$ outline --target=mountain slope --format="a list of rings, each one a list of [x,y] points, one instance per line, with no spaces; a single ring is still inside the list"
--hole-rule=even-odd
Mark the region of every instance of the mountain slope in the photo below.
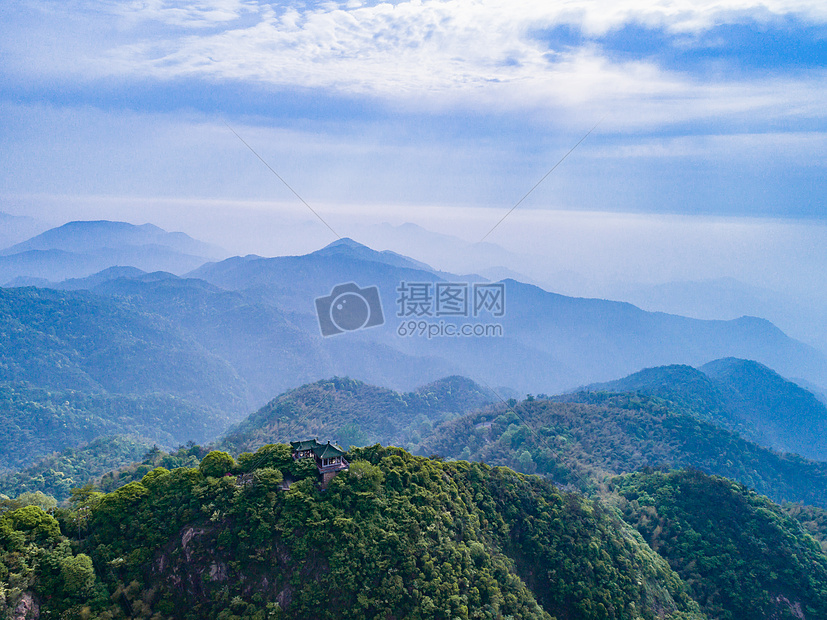
[[[25,216],[17,216],[2,212],[0,212],[0,250],[6,249],[14,244],[18,243],[40,233],[49,228],[47,224],[37,219]]]
[[[647,369],[615,381],[590,385],[586,389],[591,391],[634,392],[670,400],[678,409],[737,432],[751,440],[776,450],[797,453],[809,458],[827,460],[827,407],[812,394],[763,365],[753,361],[729,358],[709,362],[698,370],[687,366],[674,365]]]
[[[399,336],[399,330],[411,319],[433,323],[454,321],[449,317],[396,316],[401,309],[398,289],[401,283],[472,282],[482,278],[436,273],[426,269],[421,263],[404,264],[350,241],[303,256],[274,258],[240,257],[205,265],[189,275],[247,295],[304,317],[306,329],[315,329],[315,298],[328,296],[335,285],[354,281],[360,287],[378,286],[385,322],[382,326],[339,335],[328,340],[341,342],[358,338],[382,344],[411,356],[438,359],[453,372],[493,386],[508,385],[522,391],[554,393],[579,385],[627,374],[645,367],[671,363],[698,365],[729,355],[759,360],[788,376],[800,377],[818,384],[827,384],[827,358],[818,351],[791,339],[765,320],[747,317],[730,321],[707,321],[643,311],[627,303],[565,297],[513,280],[504,280],[506,304],[505,315],[496,319],[485,314],[456,321],[471,324],[501,324],[502,337],[425,337],[417,335]]]
[[[286,389],[334,375],[350,375],[377,384],[407,389],[454,373],[450,365],[427,356],[413,356],[382,342],[376,342],[356,332],[343,339],[320,337],[316,317],[285,312],[265,296],[251,295],[225,290],[197,279],[168,277],[152,279],[152,273],[132,278],[116,278],[102,283],[92,289],[96,294],[127,298],[130,304],[144,312],[162,316],[212,354],[228,362],[244,381],[250,392],[249,408],[258,407]]]
[[[1,443],[0,465],[17,468],[47,454],[90,441],[99,435],[138,432],[166,445],[189,440],[208,441],[246,411],[248,397],[246,386],[228,363],[209,352],[162,317],[137,310],[132,304],[80,292],[63,292],[30,288],[22,289],[0,289],[0,411],[8,440]]]
[[[418,444],[422,435],[427,435],[435,425],[491,403],[495,399],[487,390],[462,377],[448,377],[408,393],[401,393],[345,378],[335,378],[304,386],[281,395],[228,431],[218,443],[219,447],[236,452],[255,450],[262,445],[287,441],[292,437],[327,437],[344,446],[380,443],[407,446]]]
[[[21,383],[0,383],[0,420],[4,439],[0,444],[0,469],[19,469],[28,466],[47,455],[86,444],[101,436],[120,434],[139,434],[163,446],[173,446],[190,441],[207,442],[226,428],[237,418],[219,410],[166,394],[134,395],[110,394],[90,394],[74,390],[46,389]]]
[[[244,402],[244,386],[226,362],[212,355],[159,316],[137,311],[127,303],[82,292],[60,292],[47,289],[0,289],[0,331],[7,336],[0,341],[0,381],[25,381],[42,387],[128,394],[148,394],[161,392],[189,399],[207,406],[239,412]]]
[[[808,461],[795,455],[778,454],[688,414],[674,413],[669,402],[637,395],[621,394],[579,393],[560,397],[568,402],[528,400],[469,414],[443,424],[420,445],[420,453],[487,462],[493,465],[505,465],[527,473],[544,474],[561,484],[588,489],[610,476],[635,471],[643,467],[690,467],[738,481],[777,501],[798,501],[827,508],[827,463]]]
[[[809,457],[827,460],[827,407],[812,394],[795,383],[787,380],[771,369],[754,361],[731,358],[712,361],[700,368],[703,372],[732,391],[736,407],[744,418],[768,438],[774,448],[785,451],[794,451]]]
[[[618,505],[626,521],[635,526],[651,547],[668,560],[672,567],[690,587],[690,592],[710,618],[733,620],[752,620],[775,618],[827,618],[827,558],[812,538],[791,518],[785,515],[779,506],[726,479],[705,476],[697,472],[633,474],[614,481],[615,491],[620,499]]]
[[[303,479],[280,491],[281,478],[294,468],[286,446],[274,446],[260,454],[270,461],[247,459],[237,469],[251,474],[249,484],[238,486],[234,477],[219,477],[228,466],[215,451],[203,459],[200,469],[155,470],[103,498],[90,498],[91,515],[79,548],[93,559],[97,580],[115,594],[89,601],[91,611],[146,616],[223,618],[229,615],[292,618],[453,618],[488,617],[596,619],[602,617],[648,617],[694,620],[703,618],[675,573],[613,514],[577,495],[561,493],[545,481],[477,464],[440,462],[377,446],[352,453],[350,472],[339,474],[322,494],[313,479]],[[69,513],[62,519],[68,533],[85,523]],[[61,599],[49,601],[47,609],[58,611]]]

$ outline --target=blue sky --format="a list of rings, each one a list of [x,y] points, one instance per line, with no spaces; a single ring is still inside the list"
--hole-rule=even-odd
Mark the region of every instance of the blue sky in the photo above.
[[[228,122],[306,199],[345,234],[356,236],[374,224],[411,222],[471,241],[478,239],[601,118],[598,128],[488,239],[518,252],[529,235],[555,270],[579,270],[589,277],[621,277],[614,268],[623,263],[627,278],[644,277],[653,282],[678,278],[735,277],[767,287],[798,282],[810,291],[822,287],[825,267],[821,241],[827,242],[827,4],[813,0],[688,0],[640,1],[416,0],[400,2],[265,2],[258,0],[3,0],[0,13],[0,210],[54,221],[106,217],[182,229],[240,252],[274,253],[312,249],[330,240],[309,214],[224,125]],[[269,234],[283,244],[263,240],[260,229],[285,227],[294,222],[302,234]],[[691,254],[701,238],[719,244]],[[571,247],[565,256],[547,249],[553,245]],[[733,254],[728,238],[736,238],[743,252]],[[640,242],[656,229],[659,243]]]
[[[298,185],[319,201],[510,205],[601,117],[605,120],[574,157],[523,207],[824,218],[827,13],[822,3],[804,1],[686,0],[656,3],[576,0],[568,3],[436,0],[387,3],[275,3],[235,0],[51,1],[9,0],[3,3],[0,25],[3,184],[7,193],[134,194],[144,187],[151,195],[266,199],[269,192],[244,174],[214,174],[256,161],[227,160],[234,137],[214,131],[224,120],[235,126]],[[65,161],[75,148],[87,164]]]

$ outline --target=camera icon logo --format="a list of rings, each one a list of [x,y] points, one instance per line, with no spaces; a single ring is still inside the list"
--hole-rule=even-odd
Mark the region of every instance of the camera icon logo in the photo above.
[[[384,317],[380,299],[378,287],[374,286],[361,288],[354,282],[336,285],[328,296],[316,298],[315,301],[320,329],[324,337],[361,329],[378,326],[384,324]]]

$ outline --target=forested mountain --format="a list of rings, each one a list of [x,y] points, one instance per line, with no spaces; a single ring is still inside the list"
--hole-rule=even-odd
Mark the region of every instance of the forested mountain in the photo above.
[[[21,573],[19,587],[2,602],[8,611],[26,597],[44,613],[114,618],[172,617],[177,618],[458,618],[487,617],[595,619],[605,617],[639,617],[690,620],[704,617],[675,573],[611,512],[577,495],[561,493],[547,482],[479,464],[443,463],[376,446],[351,453],[351,469],[335,478],[323,494],[315,481],[297,472],[287,446],[272,446],[234,462],[214,451],[197,468],[158,469],[106,496],[79,492],[73,510],[57,512],[58,522],[33,506],[9,512],[0,518],[0,547],[4,564]],[[249,484],[239,484],[227,471],[252,473]],[[301,478],[285,492],[280,487],[285,475]],[[77,546],[61,545],[58,524]]]
[[[421,452],[512,467],[520,471],[545,475],[559,483],[587,489],[613,475],[635,471],[643,467],[690,467],[738,481],[778,501],[799,501],[827,508],[827,463],[809,461],[798,456],[773,452],[726,430],[687,414],[674,411],[669,401],[627,394],[580,393],[567,396],[568,402],[533,399],[496,406],[484,411],[468,414],[441,426],[419,446]]]
[[[800,525],[769,500],[725,479],[685,471],[666,473],[661,472],[632,474],[615,480],[613,486],[618,506],[625,520],[636,528],[651,547],[667,560],[688,586],[692,595],[709,617],[730,620],[753,620],[759,618],[827,618],[827,557]]]
[[[827,557],[803,526],[770,501],[730,481],[696,472],[643,471],[613,479],[596,500],[561,491],[544,479],[478,463],[437,461],[379,445],[350,452],[350,467],[320,492],[314,470],[292,460],[289,445],[270,445],[235,460],[224,452],[210,452],[197,467],[145,469],[143,477],[104,495],[87,488],[74,493],[71,507],[56,510],[54,518],[35,506],[17,508],[11,503],[0,517],[0,563],[10,571],[0,575],[4,588],[12,578],[17,587],[0,599],[0,610],[36,609],[40,617],[129,618],[447,618],[499,617],[590,620],[605,618],[767,620],[784,618],[814,620],[827,616]]]
[[[676,365],[645,369],[617,381],[587,386],[586,391],[634,392],[666,399],[677,409],[737,432],[750,440],[779,451],[797,453],[809,458],[827,460],[827,407],[811,393],[767,367],[754,361],[732,358],[725,358],[708,363],[699,369],[683,365]]]
[[[112,436],[98,438],[80,447],[69,448],[60,453],[51,454],[29,467],[13,473],[0,474],[0,493],[12,497],[28,492],[41,492],[52,497],[61,502],[69,498],[72,490],[83,486],[95,478],[122,467],[126,464],[141,460],[151,451],[153,444],[149,440],[128,436]]]
[[[287,441],[292,437],[328,437],[346,447],[351,445],[360,446],[376,443],[415,447],[441,423],[494,402],[497,398],[488,390],[463,377],[448,377],[406,393],[400,393],[346,378],[335,378],[304,386],[281,395],[228,431],[216,445],[234,453],[253,450],[267,444]]]

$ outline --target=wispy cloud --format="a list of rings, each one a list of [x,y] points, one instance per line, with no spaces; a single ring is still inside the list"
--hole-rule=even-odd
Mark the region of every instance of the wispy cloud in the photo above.
[[[587,1],[548,3],[520,0],[447,0],[416,0],[368,5],[326,3],[300,7],[234,0],[216,0],[191,3],[156,0],[129,4],[119,10],[124,21],[141,21],[186,28],[142,35],[147,26],[135,26],[124,44],[113,46],[94,61],[95,73],[167,80],[182,78],[328,90],[346,95],[375,96],[404,105],[434,108],[454,104],[492,109],[585,111],[592,115],[634,104],[634,114],[617,114],[616,124],[667,123],[756,112],[769,118],[794,114],[821,118],[820,94],[825,88],[827,71],[745,79],[720,69],[715,77],[659,66],[656,54],[620,59],[604,50],[598,37],[630,24],[660,29],[673,35],[682,47],[692,43],[684,36],[727,23],[769,23],[788,15],[817,24],[827,22],[827,9],[822,3],[780,0],[766,2],[679,0],[658,3]],[[563,26],[576,28],[582,38],[576,45],[558,43],[542,34]]]

